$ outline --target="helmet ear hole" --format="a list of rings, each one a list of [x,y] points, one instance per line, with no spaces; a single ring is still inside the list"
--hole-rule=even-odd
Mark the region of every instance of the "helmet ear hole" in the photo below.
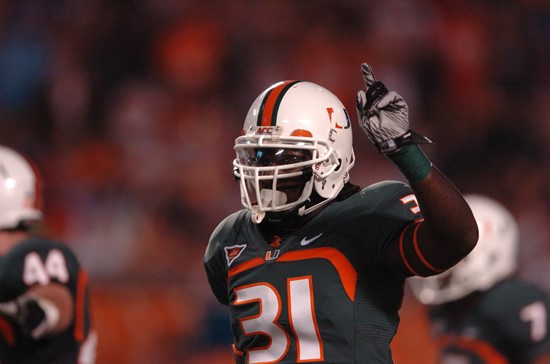
[[[334,172],[338,172],[340,169],[342,165],[342,160],[343,159],[339,158],[337,160],[338,163],[334,171]]]

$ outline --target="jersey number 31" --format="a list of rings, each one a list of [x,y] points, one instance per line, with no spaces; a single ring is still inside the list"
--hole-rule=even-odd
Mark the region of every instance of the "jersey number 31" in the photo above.
[[[290,337],[288,332],[277,323],[281,313],[282,301],[280,296],[276,289],[268,283],[263,282],[239,287],[235,289],[236,298],[233,304],[240,305],[255,302],[259,303],[260,311],[257,315],[241,318],[240,323],[245,335],[263,334],[270,338],[271,345],[261,348],[253,349],[248,351],[250,363],[273,362],[281,360],[287,353],[290,343]],[[313,288],[311,276],[287,278],[288,313],[290,326],[296,339],[297,362],[305,362],[322,361],[324,356],[322,343],[314,312]]]

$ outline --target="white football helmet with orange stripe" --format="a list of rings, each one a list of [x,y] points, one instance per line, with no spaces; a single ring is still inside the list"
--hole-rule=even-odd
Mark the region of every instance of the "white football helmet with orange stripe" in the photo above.
[[[15,228],[22,222],[39,221],[42,217],[42,213],[39,207],[40,197],[40,190],[38,186],[38,178],[29,162],[23,156],[11,149],[0,145],[0,229],[8,229]]]
[[[415,277],[408,278],[413,293],[422,303],[436,305],[460,299],[476,291],[483,291],[487,290],[497,283],[515,272],[517,264],[517,252],[519,240],[518,228],[514,218],[506,208],[496,201],[485,196],[472,194],[464,196],[471,208],[477,223],[479,231],[479,240],[475,248],[464,258],[452,268],[441,274],[425,278]]]
[[[354,154],[352,146],[352,133],[349,115],[344,106],[336,96],[322,86],[306,81],[281,81],[269,87],[259,95],[250,108],[245,120],[242,135],[236,139],[234,148],[237,156],[234,162],[234,173],[240,183],[242,205],[252,210],[252,220],[256,223],[261,222],[267,212],[289,211],[297,208],[299,216],[307,214],[335,198],[349,179],[349,172],[354,163]],[[314,190],[319,197],[314,200],[310,198]]]

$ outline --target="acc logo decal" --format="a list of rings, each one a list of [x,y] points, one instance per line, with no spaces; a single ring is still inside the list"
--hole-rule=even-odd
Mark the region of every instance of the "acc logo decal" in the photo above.
[[[244,244],[242,245],[235,245],[227,247],[224,247],[225,255],[227,262],[228,266],[230,266],[233,262],[235,260],[240,256],[247,246],[248,245]]]
[[[261,135],[271,135],[275,133],[276,128],[271,126],[263,126],[261,127],[257,127],[256,132],[256,134]]]

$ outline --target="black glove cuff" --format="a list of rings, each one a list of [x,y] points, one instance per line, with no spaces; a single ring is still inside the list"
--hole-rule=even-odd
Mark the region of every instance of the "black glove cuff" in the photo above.
[[[46,314],[44,310],[36,300],[32,299],[23,302],[19,308],[17,319],[24,333],[30,336],[32,331],[42,323],[46,318]]]
[[[384,153],[386,154],[394,152],[401,148],[403,146],[409,144],[434,144],[435,142],[429,138],[416,133],[410,129],[406,133],[399,137],[381,142],[375,144],[378,149],[380,153]]]
[[[389,91],[385,85],[381,82],[379,81],[375,81],[366,91],[366,103],[365,108],[366,110],[370,110],[373,105],[385,95],[389,92]]]

